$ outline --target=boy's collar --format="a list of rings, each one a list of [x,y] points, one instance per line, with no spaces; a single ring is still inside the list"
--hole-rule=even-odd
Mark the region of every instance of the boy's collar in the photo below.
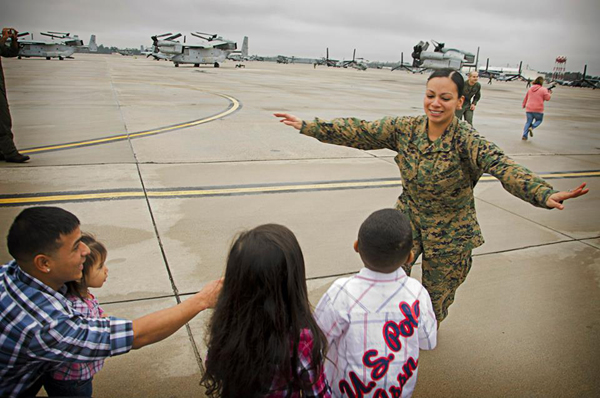
[[[366,279],[380,281],[396,281],[405,277],[406,277],[405,271],[400,267],[393,272],[389,273],[385,273],[379,272],[363,267],[360,271],[357,276]]]

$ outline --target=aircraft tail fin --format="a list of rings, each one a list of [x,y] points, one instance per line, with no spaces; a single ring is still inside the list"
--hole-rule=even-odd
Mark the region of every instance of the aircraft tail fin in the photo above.
[[[97,52],[98,48],[97,44],[96,43],[96,35],[91,35],[90,40],[88,46],[90,52]]]
[[[244,36],[243,44],[242,45],[241,54],[242,58],[244,58],[248,57],[248,37],[246,36]]]

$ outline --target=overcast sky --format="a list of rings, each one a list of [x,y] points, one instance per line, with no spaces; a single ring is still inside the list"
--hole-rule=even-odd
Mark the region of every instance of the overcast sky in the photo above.
[[[324,56],[328,46],[331,58],[351,60],[353,48],[357,48],[357,56],[373,61],[399,61],[400,53],[404,52],[405,61],[411,61],[412,47],[420,40],[435,40],[446,43],[447,48],[457,48],[475,53],[480,46],[480,64],[484,64],[488,57],[492,66],[517,66],[520,61],[536,70],[551,71],[556,57],[562,55],[567,57],[567,70],[580,71],[588,63],[588,73],[600,76],[600,0],[470,0],[453,2],[445,0],[364,0],[360,1],[338,0],[168,0],[162,1],[116,0],[1,0],[0,25],[13,27],[20,31],[40,32],[49,30],[70,32],[79,35],[86,43],[92,33],[97,35],[97,43],[107,46],[128,47],[151,46],[151,35],[168,32],[188,34],[193,31],[215,33],[238,42],[239,49],[244,35],[249,36],[249,54],[282,55],[317,58]]]

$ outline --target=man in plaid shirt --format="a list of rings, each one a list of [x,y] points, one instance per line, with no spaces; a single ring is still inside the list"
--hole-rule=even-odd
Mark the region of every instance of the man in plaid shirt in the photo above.
[[[73,309],[69,301],[63,296],[65,282],[81,279],[84,260],[90,249],[81,241],[80,221],[72,214],[57,207],[34,207],[23,210],[14,221],[7,238],[8,249],[14,260],[0,268],[0,397],[35,396],[43,384],[50,382],[49,373],[65,362],[88,362],[128,352],[132,348],[140,348],[168,337],[204,309],[214,306],[221,284],[220,280],[209,283],[203,290],[179,305],[150,314],[133,321],[113,317],[103,318],[88,318]]]
[[[384,209],[371,214],[360,227],[358,238],[354,245],[365,266],[357,275],[336,280],[317,305],[315,315],[317,322],[327,337],[329,348],[325,371],[334,397],[410,397],[415,387],[418,367],[419,349],[429,350],[435,348],[437,340],[437,322],[428,292],[418,281],[407,276],[401,265],[413,262],[411,226],[408,218],[396,209]]]

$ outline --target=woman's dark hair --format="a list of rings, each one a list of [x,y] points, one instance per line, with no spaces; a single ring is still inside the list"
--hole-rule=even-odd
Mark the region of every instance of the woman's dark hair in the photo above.
[[[309,387],[296,371],[299,364],[298,347],[302,329],[309,329],[313,336],[312,365],[318,374],[321,370],[327,343],[324,335],[313,318],[308,298],[305,276],[305,265],[301,249],[295,236],[287,227],[268,223],[241,234],[232,245],[228,258],[224,283],[209,326],[208,349],[204,374],[201,383],[207,389],[207,396],[226,397],[262,397],[270,392],[274,380],[281,381],[281,385],[274,388],[301,390],[305,387]]]
[[[87,282],[87,278],[93,266],[98,263],[102,264],[106,261],[107,255],[107,249],[101,242],[97,241],[93,235],[86,233],[82,233],[81,241],[90,248],[90,253],[87,255],[83,265],[83,275],[80,281],[71,281],[66,283],[67,293],[83,299],[87,297],[87,291],[88,287]]]
[[[434,78],[443,77],[448,77],[456,84],[458,94],[458,98],[463,97],[464,87],[464,79],[461,73],[449,68],[441,69],[435,71],[429,76],[427,82]]]
[[[543,85],[544,81],[544,78],[542,76],[538,76],[533,82],[532,84],[535,85],[541,85],[539,86]]]

